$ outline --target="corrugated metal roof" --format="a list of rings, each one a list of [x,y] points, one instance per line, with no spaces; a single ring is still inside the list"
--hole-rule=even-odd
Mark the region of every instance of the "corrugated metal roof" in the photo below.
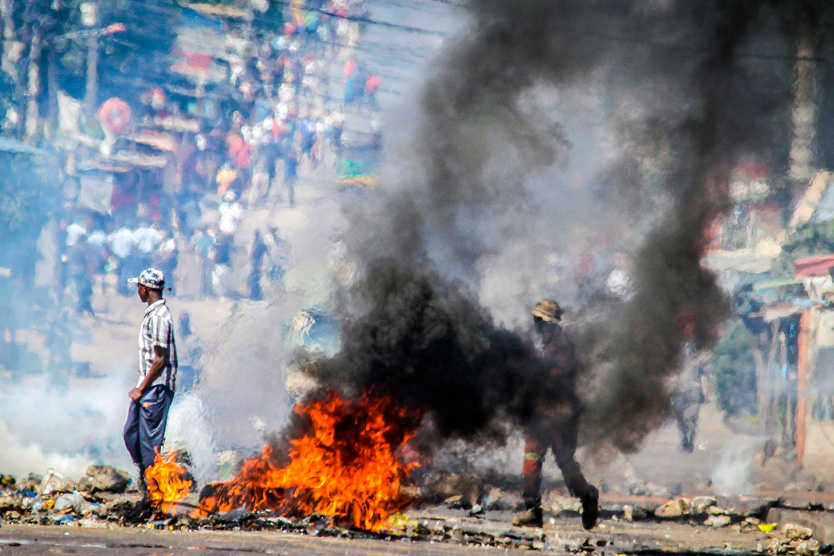
[[[815,276],[824,276],[829,274],[829,269],[834,267],[834,254],[826,254],[822,255],[809,257],[794,260],[795,276],[797,278]]]

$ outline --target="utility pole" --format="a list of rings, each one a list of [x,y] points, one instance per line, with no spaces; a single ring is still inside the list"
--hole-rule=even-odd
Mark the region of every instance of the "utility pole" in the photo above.
[[[2,69],[11,76],[15,78],[17,74],[15,66],[20,49],[16,40],[16,35],[14,21],[14,0],[0,0],[0,14],[2,15],[3,31],[3,46]]]
[[[58,84],[56,55],[54,47],[51,44],[47,52],[47,72],[48,104],[46,134],[47,138],[51,138],[52,134],[58,127],[59,110],[58,107]]]
[[[59,111],[58,106],[58,86],[56,53],[54,43],[56,41],[47,39],[47,87],[48,91],[47,106],[47,120],[45,128],[45,138],[50,139],[58,126]],[[57,15],[62,7],[61,0],[53,0],[50,8],[51,10],[50,17],[53,18],[53,25],[51,35],[54,38],[58,27]]]
[[[94,28],[98,26],[98,7],[96,3],[92,2],[86,2],[81,4],[80,8],[82,13],[82,22],[84,26],[90,29],[88,37],[88,46],[87,65],[86,86],[84,100],[84,110],[87,115],[92,115],[95,111],[97,91],[98,39],[98,32]]]
[[[43,34],[41,22],[34,22],[32,26],[32,39],[30,47],[28,70],[28,80],[27,101],[25,123],[25,138],[30,141],[34,139],[37,135],[40,121],[38,101],[41,93],[40,61],[42,50],[42,36]]]
[[[792,113],[793,135],[790,147],[789,160],[789,178],[796,182],[803,182],[809,180],[814,175],[814,154],[817,112],[817,63],[813,59],[815,52],[810,22],[806,15],[799,24],[797,44],[797,53],[795,91]]]
[[[814,160],[818,94],[817,85],[817,66],[814,57],[815,52],[813,15],[803,10],[798,26],[795,99],[792,112],[793,134],[789,156],[789,179],[796,185],[809,181],[815,175]],[[802,312],[798,342],[797,380],[796,384],[797,394],[794,415],[787,415],[788,420],[793,418],[797,468],[802,467],[806,443],[808,404],[807,382],[813,342],[809,341],[811,311],[807,309]]]
[[[252,44],[253,36],[254,11],[253,0],[245,0],[245,23],[244,38]]]
[[[23,74],[18,65],[25,49],[24,43],[19,40],[19,34],[15,25],[14,12],[16,8],[14,0],[0,0],[0,13],[2,17],[3,33],[3,46],[2,59],[0,66],[5,73],[9,76],[14,84],[13,100],[10,108],[7,112],[4,126],[8,125],[10,131],[18,138],[22,135],[25,109],[24,103]]]

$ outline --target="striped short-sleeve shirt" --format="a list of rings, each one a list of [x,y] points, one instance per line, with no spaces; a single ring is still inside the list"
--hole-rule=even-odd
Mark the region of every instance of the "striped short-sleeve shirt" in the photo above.
[[[176,387],[176,377],[178,364],[172,316],[164,298],[149,305],[145,312],[139,336],[139,373],[138,386],[150,371],[155,357],[154,346],[166,348],[168,353],[168,362],[162,374],[152,385],[165,384],[174,391]]]

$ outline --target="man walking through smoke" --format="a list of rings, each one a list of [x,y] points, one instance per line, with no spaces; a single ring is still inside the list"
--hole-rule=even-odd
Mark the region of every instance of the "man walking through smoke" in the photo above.
[[[522,470],[523,482],[523,498],[527,511],[513,520],[514,525],[541,527],[543,522],[540,491],[542,478],[542,463],[548,447],[552,450],[565,482],[571,494],[580,498],[582,505],[582,521],[584,529],[591,529],[596,523],[598,511],[598,490],[586,481],[574,456],[577,445],[579,418],[581,414],[581,402],[576,395],[574,384],[579,367],[573,344],[560,326],[562,310],[556,301],[545,299],[536,304],[532,311],[536,330],[539,336],[541,354],[547,363],[551,373],[563,388],[560,399],[542,403],[539,416],[532,421],[526,432],[524,461]]]
[[[694,450],[694,443],[697,427],[700,407],[706,400],[703,381],[705,376],[709,376],[709,352],[698,352],[693,343],[689,342],[684,347],[682,371],[675,377],[674,388],[670,403],[670,408],[680,433],[682,451],[691,454]]]
[[[147,305],[139,335],[139,380],[136,387],[129,391],[131,402],[123,434],[126,447],[134,463],[139,469],[139,483],[141,492],[146,493],[145,470],[153,464],[156,453],[163,444],[168,413],[174,394],[178,363],[171,312],[162,296],[165,280],[162,272],[152,267],[143,271],[139,277],[128,281],[137,284],[137,292],[141,301]]]

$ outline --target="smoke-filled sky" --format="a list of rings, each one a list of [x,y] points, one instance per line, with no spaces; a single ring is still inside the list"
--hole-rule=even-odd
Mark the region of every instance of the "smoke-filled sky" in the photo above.
[[[730,308],[712,273],[701,267],[710,225],[728,209],[728,175],[742,158],[751,158],[779,171],[785,171],[797,41],[800,32],[823,44],[823,29],[833,10],[826,2],[745,1],[725,2],[546,1],[510,2],[484,0],[467,3],[471,20],[465,30],[449,39],[420,92],[413,128],[389,162],[388,177],[398,188],[386,194],[371,217],[360,212],[354,222],[376,222],[372,230],[357,224],[353,254],[368,272],[349,301],[342,354],[335,364],[360,384],[409,380],[422,368],[445,394],[408,392],[424,401],[449,435],[465,434],[502,416],[524,421],[526,410],[516,405],[535,365],[515,342],[491,342],[492,335],[525,324],[530,307],[542,296],[553,297],[575,309],[575,327],[586,362],[584,439],[593,445],[633,452],[667,415],[669,378],[676,372],[684,342],[708,348]],[[621,251],[629,256],[634,290],[628,301],[603,301],[581,296],[573,269],[586,253],[604,267]],[[437,361],[436,349],[499,361],[509,353],[521,360],[478,375],[467,362]],[[452,303],[438,311],[437,302],[450,296],[483,302],[484,320]],[[470,413],[486,400],[492,407],[475,426]],[[460,400],[469,400],[473,407],[460,408]],[[405,370],[390,364],[399,357]]]

